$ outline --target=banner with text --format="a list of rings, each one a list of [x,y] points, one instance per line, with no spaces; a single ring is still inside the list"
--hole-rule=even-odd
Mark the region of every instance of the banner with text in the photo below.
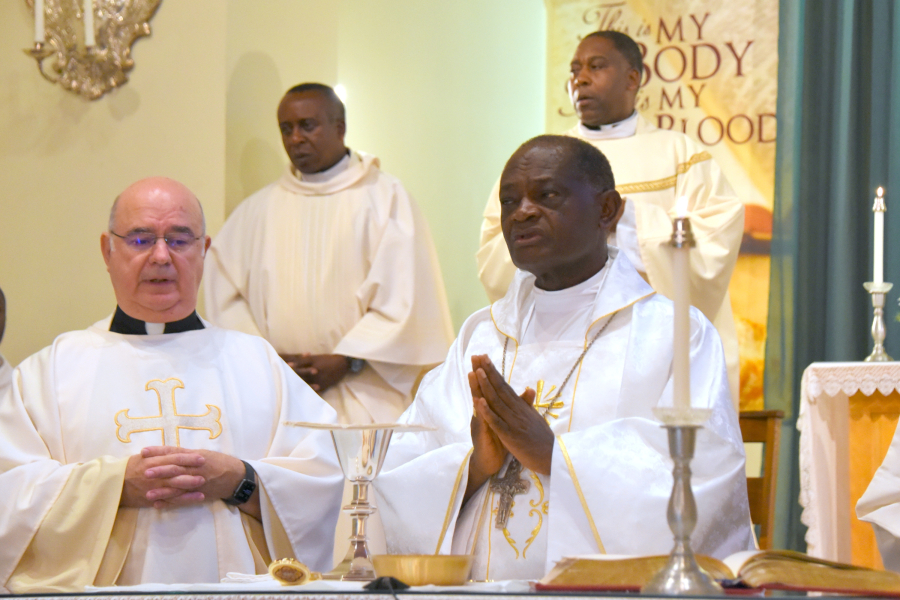
[[[744,240],[730,288],[741,352],[741,405],[744,410],[763,409],[762,385],[769,284],[769,246],[771,237],[776,136],[778,1],[770,0],[545,0],[548,20],[547,132],[565,132],[577,122],[566,88],[570,62],[579,41],[592,30],[618,30],[638,41],[644,55],[644,73],[636,106],[643,116],[659,127],[681,131],[707,147],[746,206]]]

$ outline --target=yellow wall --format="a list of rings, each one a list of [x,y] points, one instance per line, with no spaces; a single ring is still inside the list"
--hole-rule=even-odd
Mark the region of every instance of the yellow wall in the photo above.
[[[400,178],[422,206],[437,244],[455,324],[486,303],[474,264],[481,210],[504,161],[520,142],[543,131],[544,91],[544,8],[541,0],[457,0],[449,3],[412,0],[231,0],[210,11],[211,3],[163,1],[151,24],[154,33],[134,46],[135,67],[126,86],[96,102],[88,102],[44,81],[21,49],[30,44],[33,20],[23,0],[10,0],[0,8],[0,282],[8,301],[8,327],[0,351],[14,364],[49,343],[57,333],[86,326],[111,312],[114,303],[97,244],[112,198],[134,179],[160,173],[184,181],[203,201],[211,234],[240,200],[277,177],[286,162],[275,121],[275,107],[285,88],[310,79],[347,87],[348,145],[380,156],[384,169]]]
[[[285,90],[302,81],[334,82],[337,72],[338,3],[333,0],[264,0],[229,0],[226,57],[226,209],[229,214],[244,198],[279,177],[287,161],[277,126],[276,107]]]
[[[421,207],[429,221],[438,250],[452,315],[457,329],[468,315],[487,304],[487,298],[478,282],[475,258],[482,212],[491,189],[507,159],[522,142],[544,131],[544,8],[541,0],[474,0],[443,2],[416,0],[392,0],[388,2],[344,0],[340,23],[338,76],[347,90],[348,144],[380,156],[383,169],[400,178]]]
[[[92,103],[41,79],[33,61],[21,52],[32,41],[33,19],[23,0],[8,1],[0,8],[0,285],[7,296],[8,324],[0,350],[13,364],[51,342],[60,332],[85,327],[111,313],[115,303],[99,250],[99,234],[105,227],[111,201],[126,185],[141,177],[163,174],[183,181],[205,201],[209,226],[218,229],[225,215],[221,199],[224,194],[224,98],[225,13],[204,10],[208,2],[164,2],[152,22],[152,37],[139,40],[134,47],[135,67],[126,86]]]

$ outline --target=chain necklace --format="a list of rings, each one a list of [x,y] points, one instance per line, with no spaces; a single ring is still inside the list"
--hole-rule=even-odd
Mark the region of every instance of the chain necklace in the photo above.
[[[510,515],[515,495],[526,493],[530,487],[530,482],[520,477],[523,467],[518,459],[513,456],[502,479],[495,473],[490,484],[490,490],[500,494],[500,498],[495,523],[495,528],[505,530]],[[555,400],[562,395],[563,390],[577,367],[582,363],[585,356],[588,351],[614,318],[618,310],[610,315],[605,324],[599,329],[586,346],[567,374],[555,395],[547,399],[547,404],[540,416],[545,418],[552,407]],[[505,381],[505,367],[509,337],[507,336],[504,343],[501,368],[501,375]]]
[[[552,401],[561,396],[562,392],[575,370],[582,362],[587,352],[607,327],[618,312],[618,310],[610,315],[606,322],[598,331],[589,342],[573,365],[560,386],[557,394],[548,400]],[[505,381],[505,367],[509,337],[507,336],[504,343],[503,350],[501,368],[501,375]],[[549,410],[548,406],[541,415],[542,417],[546,415]]]

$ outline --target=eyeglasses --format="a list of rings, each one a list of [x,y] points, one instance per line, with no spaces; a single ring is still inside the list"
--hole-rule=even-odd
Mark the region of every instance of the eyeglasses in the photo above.
[[[163,235],[159,235],[149,232],[133,232],[123,236],[111,231],[109,233],[123,240],[128,247],[136,251],[145,251],[154,247],[159,239],[163,239],[170,250],[176,252],[182,252],[187,250],[195,241],[202,239],[203,236],[196,237],[190,232],[173,232]]]

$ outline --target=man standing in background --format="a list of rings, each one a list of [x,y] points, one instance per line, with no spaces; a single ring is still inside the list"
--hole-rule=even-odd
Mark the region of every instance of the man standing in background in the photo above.
[[[278,107],[278,120],[285,149],[292,163],[280,179],[246,199],[231,215],[214,241],[207,260],[206,301],[208,317],[218,325],[264,336],[303,379],[336,409],[344,422],[393,422],[411,402],[411,393],[422,371],[442,361],[454,336],[437,258],[426,222],[399,180],[381,171],[377,157],[348,149],[343,142],[346,128],[344,105],[330,86],[308,82],[289,89]]]
[[[641,81],[643,65],[640,47],[627,35],[614,31],[597,31],[586,36],[579,45],[572,60],[568,89],[580,123],[565,134],[590,142],[608,157],[624,202],[621,217],[610,233],[608,243],[621,249],[633,265],[657,292],[672,298],[673,285],[668,248],[676,199],[684,196],[697,246],[691,251],[691,302],[716,326],[724,346],[732,403],[739,408],[740,370],[737,335],[728,290],[742,239],[744,208],[713,158],[703,147],[680,132],[658,129],[635,111],[635,100]],[[515,273],[501,230],[498,192],[496,186],[486,206],[477,256],[479,276],[492,302],[504,296]]]

